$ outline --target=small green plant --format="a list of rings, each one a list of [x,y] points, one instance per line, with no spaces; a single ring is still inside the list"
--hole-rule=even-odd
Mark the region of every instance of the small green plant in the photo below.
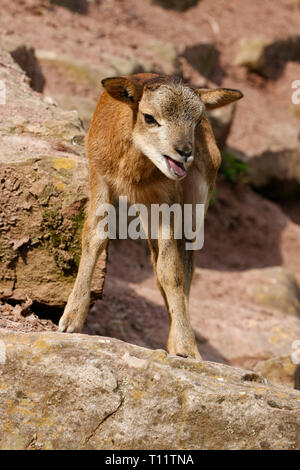
[[[242,182],[245,183],[248,181],[248,177],[249,169],[248,164],[239,160],[234,156],[227,153],[222,153],[222,160],[220,168],[220,173],[223,179],[232,183]]]
[[[213,207],[215,205],[217,198],[217,189],[215,188],[210,199],[209,207]]]

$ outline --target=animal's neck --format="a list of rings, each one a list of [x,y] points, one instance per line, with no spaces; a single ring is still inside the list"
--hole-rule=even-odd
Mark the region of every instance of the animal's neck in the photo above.
[[[132,145],[131,151],[124,155],[120,155],[119,163],[116,169],[117,178],[114,181],[114,186],[117,190],[118,196],[125,195],[133,202],[150,203],[159,202],[165,199],[164,187],[170,183],[160,171],[146,156],[133,146]]]

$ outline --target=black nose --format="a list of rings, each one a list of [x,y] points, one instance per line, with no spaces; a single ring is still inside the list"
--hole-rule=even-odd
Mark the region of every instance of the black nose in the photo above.
[[[188,143],[181,146],[177,146],[175,149],[183,158],[187,159],[191,156],[192,152],[192,144]]]

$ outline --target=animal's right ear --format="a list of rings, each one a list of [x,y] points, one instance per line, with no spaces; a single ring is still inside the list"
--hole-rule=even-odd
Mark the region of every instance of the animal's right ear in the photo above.
[[[202,88],[198,89],[193,89],[198,95],[203,103],[204,103],[207,110],[212,110],[226,105],[234,102],[242,98],[243,96],[242,92],[238,90],[232,89],[223,88],[211,89]]]
[[[124,102],[128,103],[130,105],[134,105],[138,102],[142,95],[143,87],[136,81],[128,77],[114,77],[110,78],[106,78],[101,82],[106,91],[115,99]]]

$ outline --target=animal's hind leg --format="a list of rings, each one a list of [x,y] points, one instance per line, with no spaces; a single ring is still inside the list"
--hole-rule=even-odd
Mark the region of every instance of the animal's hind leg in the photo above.
[[[90,293],[92,277],[97,260],[100,254],[107,247],[108,239],[97,232],[97,225],[101,218],[97,213],[97,209],[101,203],[106,203],[109,201],[107,189],[103,182],[98,200],[92,200],[87,218],[83,228],[82,243],[82,253],[77,277],[72,291],[70,295],[62,317],[59,322],[59,331],[65,331],[70,333],[81,331],[88,313],[90,302]]]

